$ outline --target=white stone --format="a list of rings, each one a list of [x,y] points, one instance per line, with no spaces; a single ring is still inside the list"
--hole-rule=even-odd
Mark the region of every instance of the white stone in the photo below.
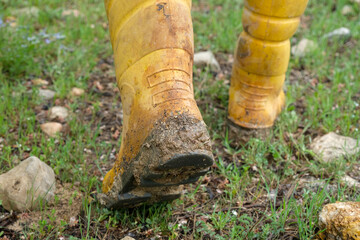
[[[325,230],[319,235],[320,239],[335,240],[341,239],[346,240],[351,240],[360,239],[360,202],[336,202],[336,203],[325,205],[319,215],[319,223],[320,231]]]
[[[345,42],[349,40],[351,37],[351,32],[348,28],[342,27],[324,35],[324,38],[328,38],[327,39],[332,41],[333,40],[340,40]]]
[[[342,15],[347,16],[345,15],[349,15],[353,13],[353,9],[352,6],[348,5],[345,5],[342,9],[341,11]]]
[[[341,182],[345,184],[349,187],[351,187],[360,188],[360,183],[356,180],[352,178],[349,176],[345,175],[345,176],[341,178]]]
[[[37,17],[40,11],[39,8],[38,8],[34,6],[30,7],[27,7],[13,10],[12,13],[12,15],[18,16],[25,15]]]
[[[0,199],[4,208],[9,211],[13,210],[18,211],[34,210],[38,209],[43,203],[51,201],[54,197],[54,193],[56,188],[55,183],[56,185],[55,175],[53,169],[36,157],[30,157],[23,161],[18,165],[6,173],[0,175]]]
[[[47,135],[51,137],[55,137],[57,134],[57,133],[61,132],[62,128],[62,124],[55,122],[47,122],[49,123],[45,123],[40,126],[43,132],[47,134]]]
[[[317,44],[314,41],[304,38],[297,44],[291,48],[291,52],[293,56],[298,57],[303,57],[309,53],[310,53],[316,49],[317,48]]]
[[[49,118],[50,120],[57,119],[57,118],[65,120],[68,116],[69,115],[68,113],[68,109],[64,107],[60,106],[56,106],[52,107],[49,111]]]
[[[274,201],[275,201],[277,197],[277,193],[276,190],[271,190],[268,194],[267,196],[269,200]]]
[[[129,236],[127,236],[121,239],[122,240],[135,240],[135,239]]]
[[[49,82],[40,78],[35,79],[31,80],[31,81],[33,85],[38,85],[42,86],[50,84],[49,83]]]
[[[81,96],[85,93],[84,89],[79,88],[75,87],[71,89],[70,95],[75,96]]]
[[[66,9],[68,10],[64,10],[62,13],[63,18],[64,17],[72,15],[75,17],[79,17],[81,15],[79,11],[75,9]]]
[[[221,69],[219,64],[214,55],[211,51],[204,51],[206,52],[201,52],[195,53],[194,58],[194,65],[198,67],[200,67],[209,66],[211,70],[219,72]]]
[[[55,92],[51,90],[45,89],[39,89],[39,95],[42,99],[46,100],[50,100],[54,98],[55,94]]]
[[[360,151],[359,142],[355,139],[348,137],[338,135],[335,133],[331,132],[323,136],[317,138],[311,143],[310,147],[316,155],[322,158],[323,161],[327,162],[332,161],[340,157],[348,155],[354,155]]]

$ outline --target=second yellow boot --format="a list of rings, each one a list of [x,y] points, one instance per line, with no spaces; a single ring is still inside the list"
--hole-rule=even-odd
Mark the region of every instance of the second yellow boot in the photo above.
[[[306,8],[308,0],[265,0],[261,1],[249,0],[245,0],[245,4],[242,21],[244,31],[240,35],[236,49],[229,95],[228,117],[232,124],[238,126],[248,129],[264,129],[273,126],[275,120],[285,104],[285,95],[283,90],[283,86],[290,56],[290,37],[295,33],[300,21],[300,17]]]

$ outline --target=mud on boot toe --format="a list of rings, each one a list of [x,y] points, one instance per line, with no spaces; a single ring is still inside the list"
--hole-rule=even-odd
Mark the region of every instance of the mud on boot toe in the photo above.
[[[128,164],[124,163],[124,172],[116,177],[112,187],[108,194],[109,198],[105,201],[107,206],[114,208],[136,206],[142,203],[173,200],[180,196],[180,193],[173,190],[184,184],[195,183],[202,176],[206,174],[213,163],[213,156],[211,150],[211,143],[204,123],[185,114],[181,114],[174,117],[170,117],[165,121],[159,121],[141,146],[139,153],[136,158]]]

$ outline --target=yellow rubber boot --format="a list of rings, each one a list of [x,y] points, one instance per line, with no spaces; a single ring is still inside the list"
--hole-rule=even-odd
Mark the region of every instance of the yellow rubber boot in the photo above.
[[[191,0],[105,0],[106,9],[109,22],[110,36],[114,54],[117,81],[120,91],[123,108],[123,127],[121,148],[114,166],[106,175],[103,182],[103,194],[100,194],[100,202],[110,208],[116,208],[136,206],[140,203],[175,199],[180,195],[180,185],[197,181],[200,176],[205,174],[213,162],[210,139],[198,108],[194,99],[192,80],[193,52],[193,33],[191,17]]]
[[[283,86],[290,56],[290,38],[295,33],[300,21],[300,17],[305,10],[308,0],[245,0],[245,6],[242,21],[244,31],[240,35],[236,51],[232,74],[231,85],[229,92],[229,96],[228,117],[231,122],[238,126],[248,129],[263,129],[273,126],[275,119],[281,111],[285,103],[285,96],[283,90]]]

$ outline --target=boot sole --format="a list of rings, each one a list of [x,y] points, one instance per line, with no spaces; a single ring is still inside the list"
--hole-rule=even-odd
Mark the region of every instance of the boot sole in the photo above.
[[[130,177],[129,181],[127,182],[123,192],[118,194],[118,199],[109,206],[108,207],[112,209],[130,208],[139,206],[145,203],[149,203],[167,201],[173,201],[181,196],[181,185],[193,183],[197,182],[200,177],[204,175],[209,171],[209,167],[212,166],[213,162],[211,155],[195,153],[190,153],[188,154],[182,154],[176,155],[157,168],[142,175],[139,183],[136,181],[134,176]]]

